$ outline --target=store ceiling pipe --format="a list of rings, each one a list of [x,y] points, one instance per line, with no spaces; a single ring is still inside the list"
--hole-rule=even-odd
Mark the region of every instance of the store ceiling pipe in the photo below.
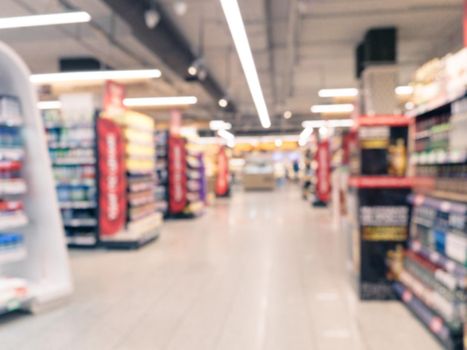
[[[106,4],[130,26],[136,38],[144,45],[156,55],[176,73],[180,78],[185,79],[187,73],[187,69],[197,58],[192,51],[188,42],[176,25],[167,14],[162,6],[156,4],[157,11],[161,14],[160,20],[155,28],[151,29],[147,26],[144,19],[145,13],[148,8],[148,2],[144,0],[103,0]],[[208,74],[205,80],[200,81],[200,83],[216,102],[227,94],[218,82],[214,79],[212,75]],[[231,101],[227,109],[232,112],[236,111],[235,105]]]

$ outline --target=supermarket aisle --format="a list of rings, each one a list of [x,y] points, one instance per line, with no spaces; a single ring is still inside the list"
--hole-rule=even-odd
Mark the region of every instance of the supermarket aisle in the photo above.
[[[254,350],[258,349],[277,350],[332,350],[370,349],[379,350],[439,349],[437,345],[412,316],[399,303],[356,303],[344,269],[343,242],[329,227],[330,220],[326,209],[314,210],[301,201],[298,189],[291,188],[273,193],[236,193],[232,201],[221,200],[200,220],[167,223],[160,241],[139,252],[72,252],[72,263],[77,291],[67,305],[37,316],[14,317],[0,323],[0,348],[4,350],[47,349],[183,350]]]

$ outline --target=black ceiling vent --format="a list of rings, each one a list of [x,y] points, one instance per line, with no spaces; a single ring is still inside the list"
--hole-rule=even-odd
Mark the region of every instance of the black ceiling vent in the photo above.
[[[59,66],[60,72],[73,72],[86,71],[107,70],[112,68],[104,64],[100,61],[95,58],[91,57],[68,57],[64,58],[59,58]]]

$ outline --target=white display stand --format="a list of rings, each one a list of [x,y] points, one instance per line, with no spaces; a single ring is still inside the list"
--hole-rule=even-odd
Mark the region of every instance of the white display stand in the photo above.
[[[18,308],[34,312],[72,293],[72,283],[63,227],[56,195],[50,158],[46,145],[46,141],[42,119],[37,108],[37,97],[29,80],[30,72],[19,56],[7,46],[0,42],[0,95],[16,96],[21,104],[24,124],[23,133],[25,155],[23,171],[23,176],[27,185],[27,191],[22,197],[29,222],[27,226],[20,230],[24,236],[26,252],[24,257],[18,260],[0,263],[0,276],[18,277],[27,280],[29,289],[28,300]]]

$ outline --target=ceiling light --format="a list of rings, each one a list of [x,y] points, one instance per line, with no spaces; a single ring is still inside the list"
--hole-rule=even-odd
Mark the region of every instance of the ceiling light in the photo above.
[[[124,105],[128,107],[164,107],[179,106],[192,105],[197,103],[197,98],[194,96],[177,96],[173,97],[154,97],[132,98],[124,98]]]
[[[219,130],[217,132],[218,135],[228,142],[234,142],[235,140],[235,135],[228,131],[223,129]]]
[[[175,12],[178,16],[182,16],[186,14],[188,6],[185,0],[176,0],[174,4],[174,10]]]
[[[276,139],[275,142],[275,146],[279,148],[280,147],[283,145],[283,141],[280,139]]]
[[[157,78],[161,77],[161,72],[156,69],[151,69],[149,70],[108,70],[96,71],[74,72],[67,72],[43,74],[35,74],[30,76],[30,81],[35,84],[69,83],[78,82],[102,82],[108,80],[122,81],[133,80],[139,80]]]
[[[195,66],[191,65],[187,70],[188,74],[192,76],[196,76],[198,72],[198,70]]]
[[[310,137],[313,132],[313,127],[307,127],[309,126],[305,127],[303,131],[301,133],[299,137],[300,139],[305,138],[306,138]]]
[[[318,91],[319,96],[323,98],[334,97],[354,97],[358,96],[359,92],[359,90],[355,88],[337,88],[335,89],[322,89]]]
[[[311,107],[311,112],[314,113],[349,113],[353,112],[354,108],[354,104],[329,104],[327,105],[315,105]]]
[[[37,107],[41,110],[45,110],[60,109],[61,107],[61,102],[57,100],[58,101],[41,101],[37,103]]]
[[[311,128],[309,127],[315,128],[326,127],[330,128],[345,127],[351,127],[354,125],[354,121],[351,119],[338,119],[334,120],[319,120],[305,121],[302,123],[302,127],[307,128]]]
[[[320,137],[324,138],[325,137],[328,135],[328,128],[324,126],[323,126],[319,128],[319,133]]]
[[[228,105],[228,100],[224,98],[220,98],[222,99],[219,99],[218,104],[221,108],[226,108]]]
[[[210,129],[213,130],[217,131],[218,130],[230,130],[232,127],[231,123],[224,122],[223,120],[211,120],[209,124]]]
[[[412,86],[400,86],[396,87],[395,91],[397,95],[410,95],[412,94],[414,90]]]
[[[261,87],[257,71],[242,17],[237,0],[220,0],[236,49],[250,90],[261,124],[265,128],[269,128],[271,123],[269,114]]]
[[[154,29],[159,23],[161,19],[161,16],[159,12],[153,7],[145,11],[144,16],[145,21],[146,25],[149,29]]]
[[[36,15],[27,16],[11,17],[0,18],[0,29],[7,29],[53,25],[67,24],[78,23],[83,23],[88,22],[92,19],[89,13],[82,11],[77,12],[69,12],[52,14]]]
[[[292,116],[292,112],[288,110],[284,112],[283,117],[286,119],[290,119]]]

